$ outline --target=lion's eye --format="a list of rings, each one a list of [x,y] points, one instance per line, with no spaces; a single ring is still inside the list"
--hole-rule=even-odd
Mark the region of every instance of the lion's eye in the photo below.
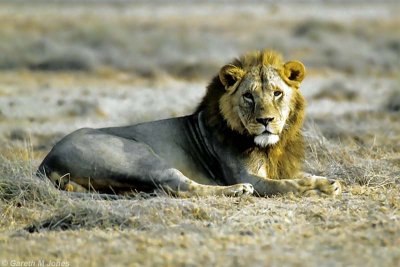
[[[274,94],[275,97],[278,97],[282,95],[282,91],[275,91]]]
[[[245,93],[244,92],[243,97],[247,100],[253,102],[253,95],[249,92]]]

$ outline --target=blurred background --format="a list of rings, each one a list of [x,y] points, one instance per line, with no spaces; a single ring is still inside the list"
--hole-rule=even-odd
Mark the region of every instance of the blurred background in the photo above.
[[[28,139],[39,159],[65,134],[80,127],[94,127],[115,126],[187,114],[191,113],[204,93],[207,83],[218,71],[221,66],[246,51],[267,48],[279,50],[287,60],[297,59],[305,63],[308,75],[301,89],[308,100],[308,124],[320,131],[324,137],[341,142],[348,139],[363,144],[375,144],[391,146],[399,143],[399,130],[395,123],[400,107],[399,69],[400,65],[400,5],[398,1],[162,1],[108,1],[104,0],[72,1],[26,1],[0,1],[0,139],[3,144],[24,144]],[[392,129],[381,133],[382,129]]]
[[[104,0],[70,1],[1,1],[1,51],[0,66],[1,70],[24,69],[35,71],[92,71],[104,67],[127,71],[140,77],[148,77],[165,74],[182,79],[209,78],[221,64],[245,51],[267,47],[279,50],[288,57],[302,59],[309,68],[330,68],[351,73],[360,72],[394,72],[399,66],[400,35],[399,30],[399,1],[278,1],[210,1],[108,1]]]

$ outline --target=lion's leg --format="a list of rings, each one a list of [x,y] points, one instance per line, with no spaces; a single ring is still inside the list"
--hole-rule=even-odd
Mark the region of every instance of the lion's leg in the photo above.
[[[324,177],[318,176],[314,176],[306,174],[302,174],[301,178],[291,179],[285,179],[279,180],[267,179],[259,177],[253,176],[249,178],[254,187],[255,193],[263,196],[267,196],[281,194],[286,194],[291,192],[298,195],[304,195],[308,196],[313,195],[328,195],[333,196],[340,195],[342,190],[340,182],[332,179],[328,179]]]
[[[181,173],[177,170],[172,170],[176,173],[174,174],[184,176],[179,178],[181,180],[186,180],[187,187],[183,188],[178,188],[178,190],[170,188],[167,184],[164,188],[167,192],[180,197],[201,196],[228,196],[237,197],[245,195],[253,195],[254,189],[252,185],[248,183],[244,183],[236,184],[228,186],[210,185],[204,185],[193,181],[186,177]]]
[[[89,191],[84,187],[70,180],[70,178],[69,174],[63,175],[61,175],[57,172],[55,171],[50,173],[48,178],[52,181],[52,183],[56,185],[59,189],[71,192],[76,192],[85,193]]]

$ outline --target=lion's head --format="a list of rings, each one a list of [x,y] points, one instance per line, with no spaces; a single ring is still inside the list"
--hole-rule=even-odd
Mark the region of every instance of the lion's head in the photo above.
[[[217,135],[222,140],[226,140],[225,145],[232,145],[250,156],[248,164],[251,169],[258,165],[261,158],[266,159],[268,177],[274,179],[293,177],[301,168],[304,156],[304,143],[301,128],[303,122],[305,109],[305,101],[300,92],[299,87],[305,75],[305,69],[303,64],[297,61],[291,61],[284,63],[281,56],[276,52],[267,50],[248,53],[235,60],[230,64],[223,66],[207,88],[207,92],[196,112],[203,111],[206,123]]]
[[[273,51],[266,50],[248,53],[221,68],[219,74],[208,88],[207,95],[202,105],[214,105],[231,130],[252,138],[257,146],[265,147],[288,141],[288,136],[295,135],[299,132],[304,117],[304,99],[299,91],[299,86],[305,75],[304,65],[298,61],[291,61],[283,63],[281,56]]]

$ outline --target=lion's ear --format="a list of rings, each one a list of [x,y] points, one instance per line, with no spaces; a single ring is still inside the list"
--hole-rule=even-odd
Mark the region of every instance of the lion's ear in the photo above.
[[[284,64],[284,75],[288,82],[298,86],[305,76],[305,67],[301,62],[297,61],[290,61]]]
[[[236,66],[229,64],[222,67],[219,73],[219,76],[220,80],[225,87],[226,89],[232,86],[239,80],[244,76],[244,71],[240,68]]]

